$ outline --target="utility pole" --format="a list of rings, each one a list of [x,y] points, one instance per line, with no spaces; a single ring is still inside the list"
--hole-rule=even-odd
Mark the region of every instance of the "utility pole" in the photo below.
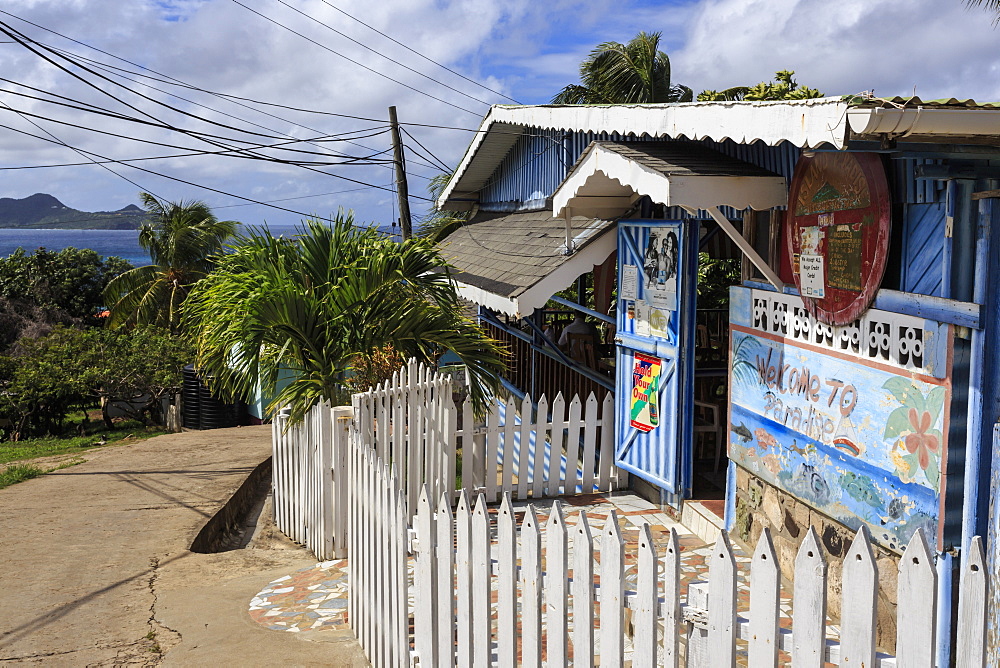
[[[395,105],[388,108],[393,148],[393,157],[395,166],[398,201],[402,238],[406,240],[412,238],[412,227],[408,199],[408,191],[402,145],[397,118]]]

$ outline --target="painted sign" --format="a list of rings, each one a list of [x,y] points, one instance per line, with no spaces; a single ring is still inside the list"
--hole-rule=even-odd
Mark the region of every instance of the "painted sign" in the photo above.
[[[871,304],[884,275],[890,229],[890,204],[888,187],[881,160],[877,154],[821,152],[811,157],[800,157],[791,185],[785,229],[787,246],[794,279],[807,310],[823,323],[842,325],[857,319]]]
[[[761,293],[736,287],[731,292],[731,348],[730,457],[743,468],[854,530],[866,523],[878,544],[900,553],[916,529],[923,527],[926,535],[937,535],[948,427],[951,386],[948,372],[952,333],[948,325],[871,309],[864,320],[843,328],[831,327],[812,318],[795,323],[795,335],[786,317],[782,326],[775,327],[770,306],[759,306]],[[852,334],[863,329],[898,339],[887,346],[896,353],[884,357],[863,343],[851,346]],[[919,328],[920,358],[914,357],[915,348],[908,331]],[[865,336],[880,345],[880,336]]]
[[[650,432],[659,425],[659,408],[658,403],[660,374],[662,366],[661,359],[636,352],[634,359],[631,399],[630,425],[643,432]]]

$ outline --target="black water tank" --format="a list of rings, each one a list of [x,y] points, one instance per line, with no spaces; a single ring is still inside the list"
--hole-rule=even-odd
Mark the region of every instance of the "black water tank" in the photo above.
[[[201,430],[234,427],[241,424],[241,419],[245,411],[245,402],[226,403],[213,396],[208,388],[198,375],[193,365],[187,365],[183,370],[183,378],[184,382],[182,392],[183,404],[182,415],[184,428]]]
[[[183,367],[182,404],[182,423],[184,428],[191,429],[200,429],[200,391],[201,385],[194,368],[193,364]]]

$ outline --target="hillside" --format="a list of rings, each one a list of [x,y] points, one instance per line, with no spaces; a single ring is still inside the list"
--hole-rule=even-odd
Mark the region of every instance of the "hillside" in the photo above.
[[[144,211],[135,205],[129,205],[117,211],[85,212],[68,207],[49,194],[37,193],[22,199],[0,198],[0,228],[41,229],[137,229],[144,220],[146,215]]]

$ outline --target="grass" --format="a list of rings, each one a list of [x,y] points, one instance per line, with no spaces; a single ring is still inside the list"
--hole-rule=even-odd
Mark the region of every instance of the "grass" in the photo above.
[[[13,464],[0,471],[0,489],[44,474],[47,472],[38,467],[31,464]]]
[[[95,433],[85,436],[40,438],[0,443],[0,464],[34,458],[71,453],[83,452],[101,446],[102,439],[107,446],[125,440],[140,440],[167,433],[161,428],[143,426],[135,421],[120,425],[114,430]]]

